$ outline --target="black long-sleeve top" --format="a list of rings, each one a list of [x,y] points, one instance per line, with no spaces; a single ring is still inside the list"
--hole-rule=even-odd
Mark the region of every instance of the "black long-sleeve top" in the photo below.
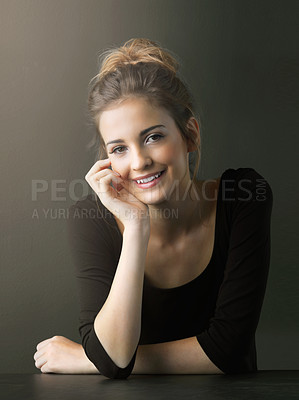
[[[196,336],[198,342],[211,361],[222,371],[227,374],[232,374],[257,371],[257,361],[255,335],[265,293],[270,261],[270,230],[273,196],[269,183],[252,168],[231,169],[224,170],[220,181],[217,200],[214,247],[210,262],[202,273],[194,279],[181,286],[172,288],[158,288],[153,286],[144,275],[140,345],[166,342]],[[94,329],[94,320],[108,296],[120,257],[122,246],[122,235],[113,215],[100,201],[95,195],[89,195],[69,207],[68,231],[70,244],[76,269],[80,303],[79,330],[86,355],[105,377],[122,379],[127,378],[133,370],[138,346],[128,366],[124,368],[118,367],[111,359],[99,340]]]

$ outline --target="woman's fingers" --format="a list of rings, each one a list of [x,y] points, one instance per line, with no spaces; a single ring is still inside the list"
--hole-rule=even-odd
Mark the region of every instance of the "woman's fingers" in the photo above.
[[[47,359],[45,357],[42,357],[38,358],[35,362],[35,366],[40,369],[45,363],[46,365]]]
[[[108,194],[108,198],[116,196],[116,192],[111,188],[110,184],[111,182],[116,186],[116,190],[118,190],[118,186],[123,180],[112,171],[108,169],[105,169],[95,174],[89,178],[90,182],[90,185],[95,192],[96,192],[98,196]]]
[[[34,355],[34,357],[33,357],[35,361],[35,366],[40,369],[47,361],[47,357],[44,351],[45,350],[38,350]]]
[[[108,158],[106,159],[97,161],[91,168],[88,172],[85,177],[86,180],[92,175],[97,172],[101,169],[105,168],[109,168],[108,167],[111,162],[112,161]]]
[[[53,338],[48,338],[50,339],[47,339],[39,343],[38,344],[36,347],[37,350],[40,350],[41,349],[49,343],[52,339]]]
[[[46,355],[46,350],[45,348],[41,350],[40,350],[35,353],[33,357],[35,361],[42,357],[45,357]]]
[[[34,354],[35,366],[43,373],[63,373],[61,374],[70,373],[70,374],[77,373],[87,373],[84,371],[94,371],[95,368],[93,364],[89,365],[88,360],[83,348],[79,343],[74,342],[69,339],[62,336],[57,336],[57,335],[40,343],[44,344],[44,346]]]
[[[100,192],[110,192],[111,190],[110,183],[112,182],[116,184],[116,185],[120,183],[122,180],[119,175],[115,172],[107,168],[104,169],[96,172],[92,174],[87,177],[87,181],[95,192],[98,193],[98,189],[100,189]]]
[[[111,173],[108,173],[100,175],[96,174],[94,177],[95,182],[97,182],[100,187],[104,192],[108,192],[110,189],[110,184],[111,182],[115,183],[119,183],[123,181],[121,177],[116,176],[113,172],[109,172]]]
[[[119,180],[120,176],[117,173],[109,169],[104,169],[98,172],[97,172],[91,176],[90,177],[89,179],[92,181],[100,182],[102,179],[103,178],[108,176],[109,177],[112,179],[113,178],[118,178]]]
[[[110,158],[103,160],[101,160],[94,164],[90,170],[86,175],[85,178],[91,187],[100,199],[102,204],[113,214],[121,220],[123,224],[129,224],[132,218],[137,219],[146,217],[148,220],[148,207],[137,199],[129,190],[125,188],[125,180],[115,171],[107,167],[111,164]]]
[[[48,366],[47,362],[45,362],[40,369],[42,373],[46,373],[50,372]]]

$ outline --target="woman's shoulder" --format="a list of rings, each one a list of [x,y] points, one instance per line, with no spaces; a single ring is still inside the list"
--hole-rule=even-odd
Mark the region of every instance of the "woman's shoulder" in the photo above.
[[[77,225],[80,230],[83,226],[87,228],[93,226],[97,229],[104,230],[106,231],[111,229],[116,230],[115,224],[112,213],[103,205],[98,197],[95,193],[91,193],[87,195],[76,200],[73,204],[69,206],[69,225]]]
[[[223,171],[217,178],[210,179],[206,179],[198,182],[205,190],[213,191],[217,193],[220,189],[220,183],[222,186],[223,191],[225,187],[233,189],[240,187],[240,182],[249,182],[253,185],[257,184],[262,181],[268,183],[264,177],[252,167],[240,167],[238,168],[228,168]]]
[[[80,214],[83,216],[91,212],[91,210],[96,210],[98,209],[96,197],[91,193],[87,195],[80,198],[76,199],[74,203],[70,205],[69,210],[76,214]],[[100,201],[98,205],[101,205]]]
[[[238,168],[229,168],[224,171],[221,176],[222,189],[222,193],[225,193],[227,198],[235,199],[237,198],[239,199],[251,197],[253,201],[254,200],[259,200],[264,199],[266,195],[268,198],[273,196],[272,189],[267,178],[266,180],[265,176],[252,167],[240,167]]]
[[[264,176],[255,169],[252,167],[241,167],[237,168],[229,168],[225,169],[221,176],[227,179],[234,179],[232,180],[238,181],[244,177],[246,177],[246,179],[261,179],[265,180]]]
[[[78,217],[85,218],[90,218],[88,217],[95,218],[101,216],[109,219],[111,216],[111,212],[103,205],[98,197],[95,193],[91,193],[78,199],[74,203],[70,205],[69,209],[74,218]]]
[[[272,189],[268,181],[262,173],[251,167],[241,167],[239,168],[232,168],[226,169],[222,175],[221,185],[222,185],[219,195],[219,197],[224,208],[226,215],[232,218],[233,216],[242,219],[244,215],[259,216],[262,218],[271,215],[273,204],[273,194]]]

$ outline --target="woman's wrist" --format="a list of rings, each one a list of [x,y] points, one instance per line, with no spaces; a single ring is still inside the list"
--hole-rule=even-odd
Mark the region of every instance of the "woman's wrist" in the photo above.
[[[140,238],[146,240],[148,240],[150,235],[150,223],[147,221],[135,221],[135,222],[125,225],[124,230],[124,235],[136,235]]]

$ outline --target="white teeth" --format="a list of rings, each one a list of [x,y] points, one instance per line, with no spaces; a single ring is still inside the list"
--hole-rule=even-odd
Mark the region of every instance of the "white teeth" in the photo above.
[[[151,181],[154,180],[154,179],[159,177],[162,173],[161,171],[160,173],[159,173],[148,178],[146,178],[142,180],[137,180],[138,185],[139,184],[142,183],[146,183]]]

